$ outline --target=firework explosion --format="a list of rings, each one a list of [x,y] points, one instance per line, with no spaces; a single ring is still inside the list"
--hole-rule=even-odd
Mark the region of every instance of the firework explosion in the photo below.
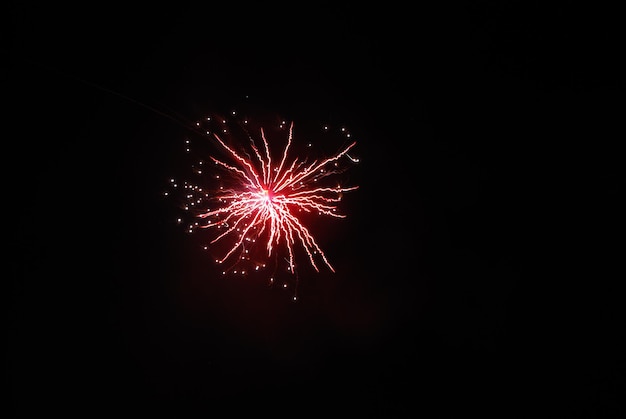
[[[230,266],[222,272],[246,274],[246,270],[237,268],[239,262],[253,260],[252,249],[256,249],[252,270],[258,270],[266,267],[267,261],[277,258],[278,254],[283,255],[289,273],[296,274],[296,250],[301,249],[311,266],[318,272],[321,265],[325,265],[330,271],[336,272],[304,221],[306,214],[342,218],[347,216],[338,212],[338,205],[344,193],[356,190],[358,186],[342,186],[333,176],[345,171],[341,161],[358,162],[348,153],[356,146],[356,141],[348,141],[345,146],[329,157],[315,159],[292,157],[294,147],[294,123],[280,122],[278,133],[284,136],[280,154],[273,154],[269,143],[276,138],[268,138],[265,128],[252,129],[246,120],[238,121],[237,126],[245,141],[235,136],[226,119],[220,119],[219,124],[202,132],[216,142],[225,158],[209,157],[209,163],[212,167],[210,177],[220,183],[215,189],[208,190],[197,183],[184,182],[181,186],[172,178],[170,186],[183,189],[185,194],[184,210],[193,212],[193,221],[187,225],[189,233],[199,229],[212,230],[215,234],[206,248],[221,245],[222,252],[216,259],[217,263]],[[205,169],[207,165],[203,160],[194,164],[194,173],[206,181]],[[208,123],[213,123],[213,117],[197,123],[197,127],[202,128]],[[190,151],[190,141],[186,140],[186,152]],[[342,127],[346,140],[351,135]],[[263,256],[258,256],[260,248]]]

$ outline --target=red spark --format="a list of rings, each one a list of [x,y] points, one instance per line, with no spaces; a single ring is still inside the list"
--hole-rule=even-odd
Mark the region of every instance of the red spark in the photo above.
[[[299,245],[305,252],[312,267],[319,272],[318,265],[320,259],[333,273],[333,267],[309,230],[298,215],[303,211],[342,219],[347,216],[337,213],[337,206],[344,192],[356,190],[358,186],[343,187],[339,184],[332,186],[323,186],[321,180],[338,172],[334,169],[339,159],[346,158],[356,161],[348,154],[357,142],[352,142],[333,156],[310,162],[305,159],[291,158],[289,154],[293,139],[293,121],[289,127],[287,142],[279,159],[273,160],[264,130],[260,128],[261,150],[250,136],[251,153],[241,152],[230,146],[217,134],[213,132],[213,137],[225,151],[229,162],[210,157],[219,168],[224,169],[233,185],[210,196],[212,202],[217,202],[217,207],[201,211],[197,216],[208,221],[199,227],[221,231],[210,243],[214,244],[223,240],[230,243],[229,248],[216,262],[223,263],[232,258],[239,260],[245,257],[248,247],[259,239],[263,242],[268,259],[282,246],[287,252],[288,270],[293,274],[295,269],[294,250]]]

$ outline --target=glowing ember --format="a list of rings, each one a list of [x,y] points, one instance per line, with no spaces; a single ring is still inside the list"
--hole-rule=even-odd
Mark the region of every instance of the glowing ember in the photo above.
[[[219,264],[231,261],[229,272],[240,260],[250,260],[250,250],[259,243],[263,246],[265,258],[269,259],[280,251],[285,257],[288,272],[295,273],[296,248],[302,248],[312,267],[319,272],[318,264],[322,263],[334,272],[333,267],[305,224],[302,215],[311,214],[340,218],[347,217],[337,212],[337,206],[345,192],[356,190],[358,186],[343,187],[331,177],[341,172],[339,161],[343,159],[358,162],[348,154],[357,142],[352,142],[330,157],[314,160],[291,157],[294,127],[293,121],[288,127],[284,122],[281,126],[287,137],[281,155],[272,155],[265,130],[261,127],[257,133],[245,131],[249,141],[249,149],[240,149],[224,140],[222,134],[229,132],[225,128],[216,132],[208,132],[217,142],[225,154],[225,159],[209,157],[219,172],[225,174],[215,176],[222,184],[216,191],[205,191],[198,186],[185,183],[184,187],[187,191],[185,209],[193,209],[200,222],[196,221],[189,225],[190,232],[198,228],[215,230],[216,234],[209,244],[227,243],[226,247],[217,260]],[[202,174],[200,161],[197,166],[196,174]],[[265,263],[256,263],[255,270],[264,267]],[[232,270],[233,273],[246,274],[245,270]]]

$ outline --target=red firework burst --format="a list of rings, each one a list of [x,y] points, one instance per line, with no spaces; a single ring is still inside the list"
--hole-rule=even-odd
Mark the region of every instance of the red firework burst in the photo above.
[[[247,137],[248,147],[228,143],[221,135],[229,133],[224,124],[220,132],[206,131],[217,143],[224,153],[224,158],[210,157],[221,184],[216,190],[206,191],[198,185],[185,183],[186,198],[185,209],[193,209],[196,220],[189,225],[190,232],[198,228],[216,231],[210,245],[226,244],[216,261],[221,264],[232,261],[224,273],[231,270],[236,273],[246,274],[245,270],[232,270],[242,260],[250,260],[252,248],[260,244],[263,248],[266,261],[284,251],[288,271],[293,274],[296,266],[296,248],[302,249],[312,267],[319,273],[319,264],[323,264],[334,273],[333,267],[303,219],[305,214],[342,218],[347,216],[338,212],[338,205],[344,193],[356,190],[358,186],[343,186],[335,179],[335,175],[343,171],[339,163],[341,159],[357,162],[349,153],[357,143],[353,141],[331,156],[318,159],[291,157],[294,141],[294,122],[288,125],[284,122],[280,125],[286,136],[285,144],[279,155],[272,154],[266,132],[262,127],[256,133],[244,128]],[[202,174],[202,161],[196,167],[196,174]],[[255,270],[265,266],[264,261],[253,266]],[[242,126],[247,125],[247,121],[243,121]]]

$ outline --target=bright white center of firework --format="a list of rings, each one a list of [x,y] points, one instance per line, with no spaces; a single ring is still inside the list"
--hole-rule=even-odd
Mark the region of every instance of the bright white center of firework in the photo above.
[[[261,193],[260,195],[263,202],[268,205],[272,205],[272,203],[274,195],[273,191],[270,189],[262,189]]]

